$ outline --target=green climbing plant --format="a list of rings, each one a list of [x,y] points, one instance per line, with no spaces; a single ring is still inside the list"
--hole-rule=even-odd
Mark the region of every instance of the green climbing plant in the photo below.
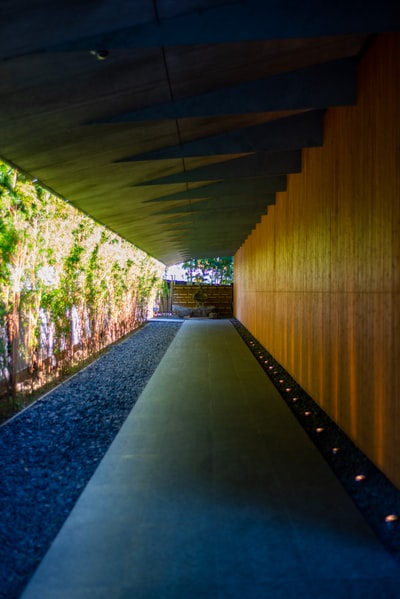
[[[0,162],[0,392],[15,400],[19,382],[26,376],[32,389],[58,373],[137,327],[146,318],[163,280],[164,265],[92,220],[65,202],[54,196],[5,163]]]

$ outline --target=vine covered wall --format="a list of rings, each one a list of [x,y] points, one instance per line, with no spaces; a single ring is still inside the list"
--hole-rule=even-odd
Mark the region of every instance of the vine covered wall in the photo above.
[[[7,395],[15,396],[19,380],[28,376],[32,388],[45,382],[49,374],[55,374],[94,353],[136,328],[146,319],[161,285],[165,266],[159,262],[84,215],[67,203],[34,184],[7,164],[0,162],[0,384]]]
[[[288,176],[287,192],[277,193],[276,202],[235,256],[235,315],[301,385],[396,485],[400,487],[400,164],[400,34],[386,34],[377,37],[359,64],[357,105],[328,110],[326,114],[323,147],[303,150],[302,173]]]

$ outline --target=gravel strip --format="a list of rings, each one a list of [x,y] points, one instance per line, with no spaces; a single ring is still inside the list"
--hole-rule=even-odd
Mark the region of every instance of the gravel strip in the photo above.
[[[53,390],[0,428],[0,514],[0,597],[6,599],[18,598],[55,537],[138,398],[180,327],[182,321],[150,321],[143,328],[112,348],[95,362]]]

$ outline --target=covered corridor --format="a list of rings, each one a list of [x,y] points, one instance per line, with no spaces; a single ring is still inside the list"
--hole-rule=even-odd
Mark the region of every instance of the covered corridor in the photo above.
[[[235,0],[114,0],[66,2],[16,0],[5,3],[4,31],[0,39],[0,156],[27,178],[74,206],[167,266],[193,258],[234,256],[234,316],[395,486],[400,490],[400,4],[389,0],[354,2]],[[25,592],[24,599],[179,598],[320,597],[399,597],[400,567],[393,562],[229,321],[186,321]],[[384,503],[378,488],[375,499]]]
[[[184,323],[116,438],[23,594],[23,599],[90,599],[271,598],[390,598],[398,596],[400,568],[377,539],[323,458],[309,439],[229,320],[191,319]]]

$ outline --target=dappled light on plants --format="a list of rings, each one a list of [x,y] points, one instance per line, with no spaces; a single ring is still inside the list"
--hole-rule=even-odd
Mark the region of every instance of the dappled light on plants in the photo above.
[[[33,390],[55,375],[93,354],[136,328],[147,318],[162,282],[164,265],[95,222],[68,204],[32,182],[10,166],[0,162],[0,396],[11,398],[14,404],[22,381]]]

